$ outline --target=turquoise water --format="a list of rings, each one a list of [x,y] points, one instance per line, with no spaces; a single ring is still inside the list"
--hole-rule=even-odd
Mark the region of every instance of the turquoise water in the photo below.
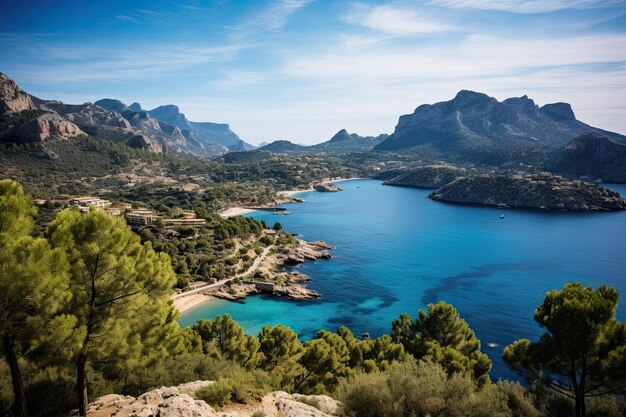
[[[376,179],[341,182],[344,192],[334,193],[311,192],[300,194],[307,202],[285,205],[293,215],[277,216],[269,212],[255,212],[250,215],[271,224],[279,220],[287,230],[299,234],[306,240],[322,240],[336,247],[332,259],[306,263],[295,269],[314,278],[309,286],[323,295],[318,301],[297,302],[264,296],[253,296],[241,302],[215,300],[189,310],[180,320],[182,325],[189,325],[201,318],[211,319],[228,311],[249,333],[257,333],[263,325],[284,324],[292,328],[303,338],[312,338],[318,329],[334,330],[344,324],[357,335],[367,331],[373,336],[390,332],[392,319],[407,311],[415,318],[417,310],[440,300],[453,304],[474,330],[494,363],[492,378],[513,377],[501,359],[502,347],[521,337],[537,338],[542,332],[532,319],[534,310],[548,290],[560,288],[567,281],[581,281],[587,285],[610,284],[619,290],[623,297],[617,316],[623,321],[626,317],[626,212],[574,214],[461,206],[435,202],[426,198],[430,191],[386,186]],[[626,195],[626,185],[608,185],[613,189]],[[497,347],[489,348],[486,343],[496,343]]]

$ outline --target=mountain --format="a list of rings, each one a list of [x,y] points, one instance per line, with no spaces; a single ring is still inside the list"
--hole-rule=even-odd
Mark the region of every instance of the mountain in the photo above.
[[[626,183],[626,145],[618,143],[606,137],[588,134],[573,139],[563,148],[556,152],[551,160],[547,163],[547,168],[559,173],[570,176],[587,177],[593,179],[601,179],[606,182]]]
[[[225,146],[231,151],[251,150],[256,148],[255,146],[244,141],[236,134],[231,130],[228,124],[223,124],[207,122],[190,122],[192,129],[201,139],[215,142]]]
[[[307,153],[307,146],[296,144],[286,140],[277,140],[257,149],[273,153],[297,153],[301,154],[303,153]]]
[[[247,143],[240,139],[238,135],[231,130],[228,124],[224,124],[208,122],[193,122],[189,121],[176,105],[171,104],[158,107],[147,112],[157,119],[179,127],[182,131],[187,130],[194,133],[199,141],[206,145],[209,142],[223,145],[231,151],[238,151],[256,149],[253,145]]]
[[[376,146],[375,150],[387,151],[426,150],[441,154],[471,157],[489,152],[494,153],[502,153],[504,158],[541,148],[551,149],[563,146],[574,137],[590,133],[600,134],[618,142],[626,143],[626,137],[590,126],[577,120],[570,105],[566,103],[553,103],[539,107],[527,96],[507,99],[501,102],[482,93],[462,90],[451,100],[430,105],[426,104],[417,107],[413,113],[401,116],[393,134]]]
[[[309,150],[318,153],[331,153],[336,154],[358,152],[366,152],[371,150],[389,136],[385,134],[383,134],[376,137],[368,136],[366,137],[360,136],[354,133],[350,134],[346,129],[343,129],[338,132],[329,140],[325,142],[308,147]]]
[[[53,137],[67,138],[85,134],[78,126],[52,110],[38,107],[31,96],[24,92],[11,78],[0,72],[0,143],[16,143],[20,144],[41,142]]]
[[[137,102],[129,106],[116,99],[104,99],[95,101],[94,106],[124,119],[129,123],[131,135],[140,135],[150,142],[145,149],[154,150],[160,148],[151,142],[157,142],[166,153],[191,153],[201,156],[211,156],[220,155],[228,151],[227,147],[211,142],[203,143],[189,130],[181,129],[178,125],[166,122],[152,116],[150,112],[143,110],[132,110],[142,108]],[[95,131],[90,126],[89,130],[91,135],[112,139],[109,132],[103,132],[101,122]],[[136,145],[146,141],[135,138],[132,143]],[[178,114],[178,108],[172,106]]]

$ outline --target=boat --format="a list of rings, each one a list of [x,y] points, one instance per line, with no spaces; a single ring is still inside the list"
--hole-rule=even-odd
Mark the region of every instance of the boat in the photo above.
[[[503,215],[505,214],[501,214],[500,217],[500,219],[504,219],[505,216]]]
[[[365,332],[361,334],[361,339],[364,340],[369,340],[370,338],[370,334],[367,332]]]
[[[487,343],[487,346],[490,348],[495,348],[499,346],[499,344],[491,342]]]

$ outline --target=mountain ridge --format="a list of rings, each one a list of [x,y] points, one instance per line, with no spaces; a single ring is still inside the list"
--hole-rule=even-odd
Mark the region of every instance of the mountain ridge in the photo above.
[[[625,136],[590,126],[576,119],[570,104],[561,102],[550,103],[540,107],[527,96],[509,98],[501,102],[487,94],[466,90],[460,90],[453,99],[433,104],[423,104],[417,107],[413,113],[400,116],[394,132],[373,149],[384,151],[401,151],[414,148],[429,147],[444,151],[461,152],[465,150],[478,150],[493,147],[509,147],[530,148],[539,146],[554,149],[563,146],[571,139],[582,134],[595,133],[604,135],[618,142],[626,143]]]

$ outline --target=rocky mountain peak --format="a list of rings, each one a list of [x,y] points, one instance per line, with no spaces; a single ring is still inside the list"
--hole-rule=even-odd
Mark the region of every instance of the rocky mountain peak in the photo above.
[[[558,102],[544,105],[540,109],[545,113],[555,119],[570,120],[576,120],[576,118],[572,108],[569,103]]]
[[[349,134],[346,129],[342,129],[336,133],[329,141],[330,142],[334,142],[346,140],[351,138],[352,135]]]
[[[128,105],[128,109],[134,111],[138,112],[143,110],[140,104],[136,102],[133,102],[129,107]]]
[[[34,104],[29,95],[17,86],[16,82],[3,73],[0,72],[0,115],[12,112],[20,112],[26,110],[36,110],[37,108]]]
[[[95,102],[94,104],[106,110],[113,111],[120,113],[124,111],[128,110],[128,106],[119,100],[115,99],[105,98]]]

